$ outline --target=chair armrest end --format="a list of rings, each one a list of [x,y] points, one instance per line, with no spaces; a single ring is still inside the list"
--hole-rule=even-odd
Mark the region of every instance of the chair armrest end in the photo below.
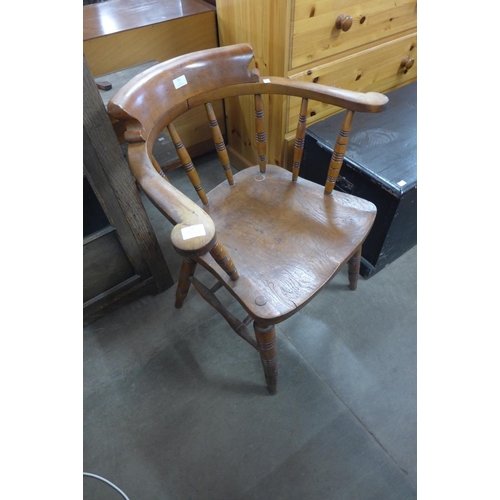
[[[215,229],[212,223],[211,227],[207,227],[206,223],[189,224],[182,222],[173,227],[171,234],[171,241],[175,251],[184,257],[195,257],[204,255],[212,250],[216,243],[216,238]]]

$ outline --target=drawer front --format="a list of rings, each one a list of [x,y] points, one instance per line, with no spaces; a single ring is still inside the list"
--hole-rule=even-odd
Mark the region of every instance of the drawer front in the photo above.
[[[350,0],[295,0],[293,14],[292,45],[289,69],[293,69],[319,61],[324,58],[334,56],[369,43],[374,43],[407,30],[415,30],[417,23],[417,0],[376,0],[360,2],[354,2]],[[352,23],[348,30],[344,31],[335,25],[340,15],[352,16]]]
[[[415,80],[417,76],[417,34],[415,33],[344,58],[291,76],[291,79],[308,82],[320,83],[324,85],[365,92],[372,91],[384,93]],[[314,101],[309,102],[307,124],[323,119],[339,111],[341,109]],[[291,97],[289,101],[289,109],[287,127],[287,133],[296,129],[300,108],[300,98]],[[406,61],[406,66],[402,66],[403,61]]]

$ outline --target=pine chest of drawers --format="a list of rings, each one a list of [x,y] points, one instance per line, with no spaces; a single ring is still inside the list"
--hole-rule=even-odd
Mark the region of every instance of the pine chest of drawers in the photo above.
[[[376,91],[384,93],[417,80],[417,0],[367,0],[363,1],[339,0],[217,0],[217,13],[220,45],[247,42],[254,48],[254,65],[263,76],[271,75],[362,91]],[[268,154],[270,161],[287,168],[290,161],[299,108],[299,99],[268,96],[265,107],[268,135]],[[228,144],[234,165],[241,168],[256,162],[255,132],[253,123],[242,121],[241,108],[253,107],[252,99],[247,97],[226,100]],[[336,113],[338,109],[310,102],[308,113],[308,124],[324,119]],[[254,157],[254,162],[246,160]]]

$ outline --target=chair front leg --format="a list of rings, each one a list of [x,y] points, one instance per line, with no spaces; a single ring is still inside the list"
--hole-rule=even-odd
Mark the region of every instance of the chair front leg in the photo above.
[[[264,326],[260,325],[256,322],[254,322],[254,330],[256,339],[265,376],[268,391],[271,395],[275,395],[277,392],[278,369],[277,364],[276,336],[274,325]]]
[[[231,280],[235,281],[240,277],[237,271],[234,263],[229,254],[224,246],[220,241],[216,241],[215,245],[210,251],[210,253],[214,259],[230,278]]]
[[[352,291],[356,290],[359,276],[361,257],[362,246],[360,245],[348,262],[348,269],[349,287]]]
[[[185,257],[182,263],[178,284],[176,292],[175,308],[181,308],[186,297],[188,293],[191,283],[189,278],[193,276],[197,265],[197,262],[189,258]]]

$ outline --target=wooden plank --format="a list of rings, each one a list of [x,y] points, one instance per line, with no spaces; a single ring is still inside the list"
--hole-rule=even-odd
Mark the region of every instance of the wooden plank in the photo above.
[[[91,73],[83,57],[83,80],[84,86],[83,105],[84,164],[87,177],[100,194],[110,220],[116,226],[125,250],[137,273],[145,277],[153,275],[159,291],[163,290],[172,285],[173,281],[136,187],[135,182],[114,132]],[[107,198],[103,200],[103,192]]]
[[[143,275],[150,275],[149,269],[141,255],[140,250],[119,204],[116,198],[102,166],[101,161],[97,152],[93,146],[92,141],[84,126],[83,135],[84,169],[85,175],[98,199],[111,225],[118,230],[123,245],[127,255],[137,273]]]
[[[89,236],[84,236],[83,240],[83,244],[85,247],[85,245],[90,243],[95,240],[100,238],[105,235],[116,230],[117,229],[110,225],[107,226],[95,232],[88,235]]]

